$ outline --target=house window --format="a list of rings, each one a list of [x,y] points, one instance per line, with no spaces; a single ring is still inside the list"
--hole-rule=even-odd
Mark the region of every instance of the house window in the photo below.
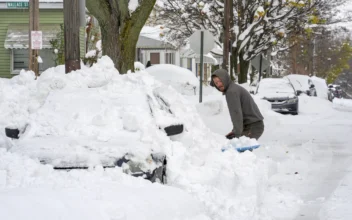
[[[24,69],[28,69],[29,54],[28,50],[20,49],[14,49],[13,52],[13,72],[20,72],[20,70]]]
[[[192,58],[187,58],[187,70],[188,68],[191,72],[192,70]]]
[[[29,53],[28,49],[13,49],[12,52],[12,57],[11,72],[14,74],[19,74],[22,69],[28,70],[29,54]],[[51,67],[55,67],[54,55],[53,50],[49,49],[43,49],[39,51],[40,58],[41,57],[43,61],[44,62],[39,64],[39,72],[42,72]]]
[[[150,53],[150,60],[151,64],[160,64],[160,53]]]
[[[174,53],[165,53],[165,63],[168,64],[175,64],[175,58]]]

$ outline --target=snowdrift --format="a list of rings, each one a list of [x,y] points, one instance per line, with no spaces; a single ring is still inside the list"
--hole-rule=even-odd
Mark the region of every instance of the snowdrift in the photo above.
[[[25,210],[26,218],[45,219],[49,218],[82,219],[144,219],[270,219],[265,207],[260,205],[268,198],[281,198],[285,193],[268,186],[268,167],[271,163],[270,159],[260,159],[250,152],[239,154],[234,148],[221,153],[221,147],[230,144],[223,136],[214,133],[205,126],[195,107],[173,88],[165,85],[143,70],[136,73],[119,75],[110,58],[104,56],[92,67],[65,74],[63,66],[48,69],[36,81],[32,72],[25,71],[9,80],[0,80],[0,108],[2,113],[0,117],[0,127],[2,131],[0,138],[0,187],[1,198],[0,215],[1,219],[11,219],[12,196],[21,195],[21,203],[17,203],[17,209]],[[127,152],[131,152],[142,161],[150,152],[163,152],[168,158],[167,170],[168,186],[152,184],[140,178],[134,178],[124,174],[120,168],[105,170],[101,167],[103,163]],[[173,115],[169,115],[162,109],[151,116],[147,97],[161,95],[170,105]],[[69,163],[85,162],[92,167],[86,171],[59,172],[53,170],[53,165],[64,162]],[[186,128],[181,135],[169,137],[159,128],[171,123],[182,123]],[[19,140],[11,140],[5,137],[3,131],[6,126],[18,127],[23,131]],[[58,215],[49,213],[55,205],[67,205],[72,214]],[[38,158],[43,156],[53,158],[49,164],[41,165]],[[81,205],[82,197],[87,205],[84,212],[74,211],[83,209]],[[209,111],[214,108],[221,108],[219,104],[209,105]],[[41,201],[37,207],[33,207],[31,201]],[[151,100],[156,105],[158,100]]]

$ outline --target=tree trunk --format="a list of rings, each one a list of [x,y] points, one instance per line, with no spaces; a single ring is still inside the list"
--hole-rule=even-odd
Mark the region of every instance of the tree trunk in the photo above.
[[[293,47],[293,53],[292,68],[292,72],[295,74],[297,74],[297,51],[298,43],[296,43]]]
[[[237,77],[239,77],[239,65],[237,61],[238,61],[238,51],[236,47],[232,47],[232,48],[231,65],[233,69],[234,73],[234,74],[230,76],[232,77],[230,78],[235,79],[235,76],[233,75],[237,75]],[[239,78],[237,78],[237,82],[239,79]]]
[[[150,13],[154,6],[156,0],[145,0],[141,1],[138,7],[132,13],[129,10],[127,1],[115,0],[87,0],[87,8],[98,21],[101,28],[102,44],[102,54],[110,57],[114,63],[117,70],[122,74],[127,73],[129,69],[134,73],[134,65],[136,49],[136,46],[140,32],[149,16]]]
[[[237,71],[237,56],[234,54],[233,53],[230,57],[230,68],[231,66],[230,74],[231,80],[235,80],[235,74]],[[233,50],[234,52],[234,49]]]
[[[224,5],[224,30],[223,49],[223,59],[222,68],[228,71],[229,70],[228,66],[229,67],[228,63],[229,61],[229,49],[230,31],[230,12],[229,5],[230,0],[225,0]]]
[[[137,41],[138,41],[139,31],[137,30],[132,32],[132,36],[127,31],[119,33],[119,25],[118,27],[119,22],[116,17],[111,17],[108,25],[101,25],[102,47],[103,54],[109,56],[114,62],[115,68],[119,70],[120,74],[124,74],[128,72],[128,70],[134,71],[135,50]],[[125,21],[125,26],[130,26],[130,21]]]
[[[239,68],[240,70],[238,79],[238,83],[246,83],[247,81],[247,76],[250,63],[250,61],[247,61],[243,59],[243,52],[240,52],[239,61],[240,68]]]

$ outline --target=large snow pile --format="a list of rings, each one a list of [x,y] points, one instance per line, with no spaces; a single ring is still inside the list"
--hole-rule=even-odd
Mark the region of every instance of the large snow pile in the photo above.
[[[24,215],[29,219],[185,219],[268,219],[274,213],[266,208],[283,202],[287,193],[268,184],[268,164],[272,165],[272,160],[265,158],[260,160],[254,153],[248,152],[239,154],[234,148],[221,153],[221,147],[230,143],[223,136],[214,133],[204,125],[203,121],[197,112],[196,107],[171,87],[166,86],[144,71],[122,75],[118,73],[109,57],[104,56],[92,67],[65,74],[63,66],[48,69],[36,81],[32,72],[23,72],[9,80],[0,80],[0,126],[1,132],[0,147],[0,219],[22,219]],[[168,157],[167,170],[168,186],[152,184],[145,180],[125,175],[120,168],[108,169],[104,170],[101,165],[113,157],[117,157],[130,152],[134,153],[141,161],[152,152],[162,152]],[[151,116],[147,98],[160,94],[170,105],[172,116],[164,114],[162,109]],[[89,170],[81,171],[62,172],[53,170],[53,165],[63,163],[87,163],[92,166]],[[185,131],[181,135],[168,137],[161,128],[162,124],[177,123],[184,123]],[[24,131],[19,140],[10,140],[3,134],[5,126],[17,127]],[[43,165],[39,163],[38,157],[51,157],[50,165]],[[240,145],[250,140],[244,138],[236,143]],[[294,200],[295,196],[289,196],[286,202]]]
[[[199,82],[197,78],[194,74],[194,73],[187,69],[175,65],[169,64],[158,64],[150,67],[146,69],[147,72],[156,78],[156,79],[161,81],[167,85],[171,85],[173,87],[179,92],[182,94],[187,95],[195,95],[197,92],[197,87],[199,84]]]

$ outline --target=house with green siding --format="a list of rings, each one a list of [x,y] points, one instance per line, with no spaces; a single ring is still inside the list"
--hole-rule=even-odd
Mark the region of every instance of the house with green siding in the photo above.
[[[28,49],[29,29],[29,16],[28,1],[16,1],[10,0],[4,1],[0,0],[0,77],[9,78],[17,74],[23,69],[28,69],[28,61],[29,53]],[[39,52],[39,56],[43,59],[43,63],[39,64],[39,71],[42,72],[48,68],[55,66],[55,55],[54,50],[49,41],[57,38],[60,31],[60,24],[63,24],[63,0],[39,0],[39,30],[42,31],[42,48]],[[81,57],[84,57],[85,53],[84,45],[84,29],[82,29],[80,34],[81,38]]]

